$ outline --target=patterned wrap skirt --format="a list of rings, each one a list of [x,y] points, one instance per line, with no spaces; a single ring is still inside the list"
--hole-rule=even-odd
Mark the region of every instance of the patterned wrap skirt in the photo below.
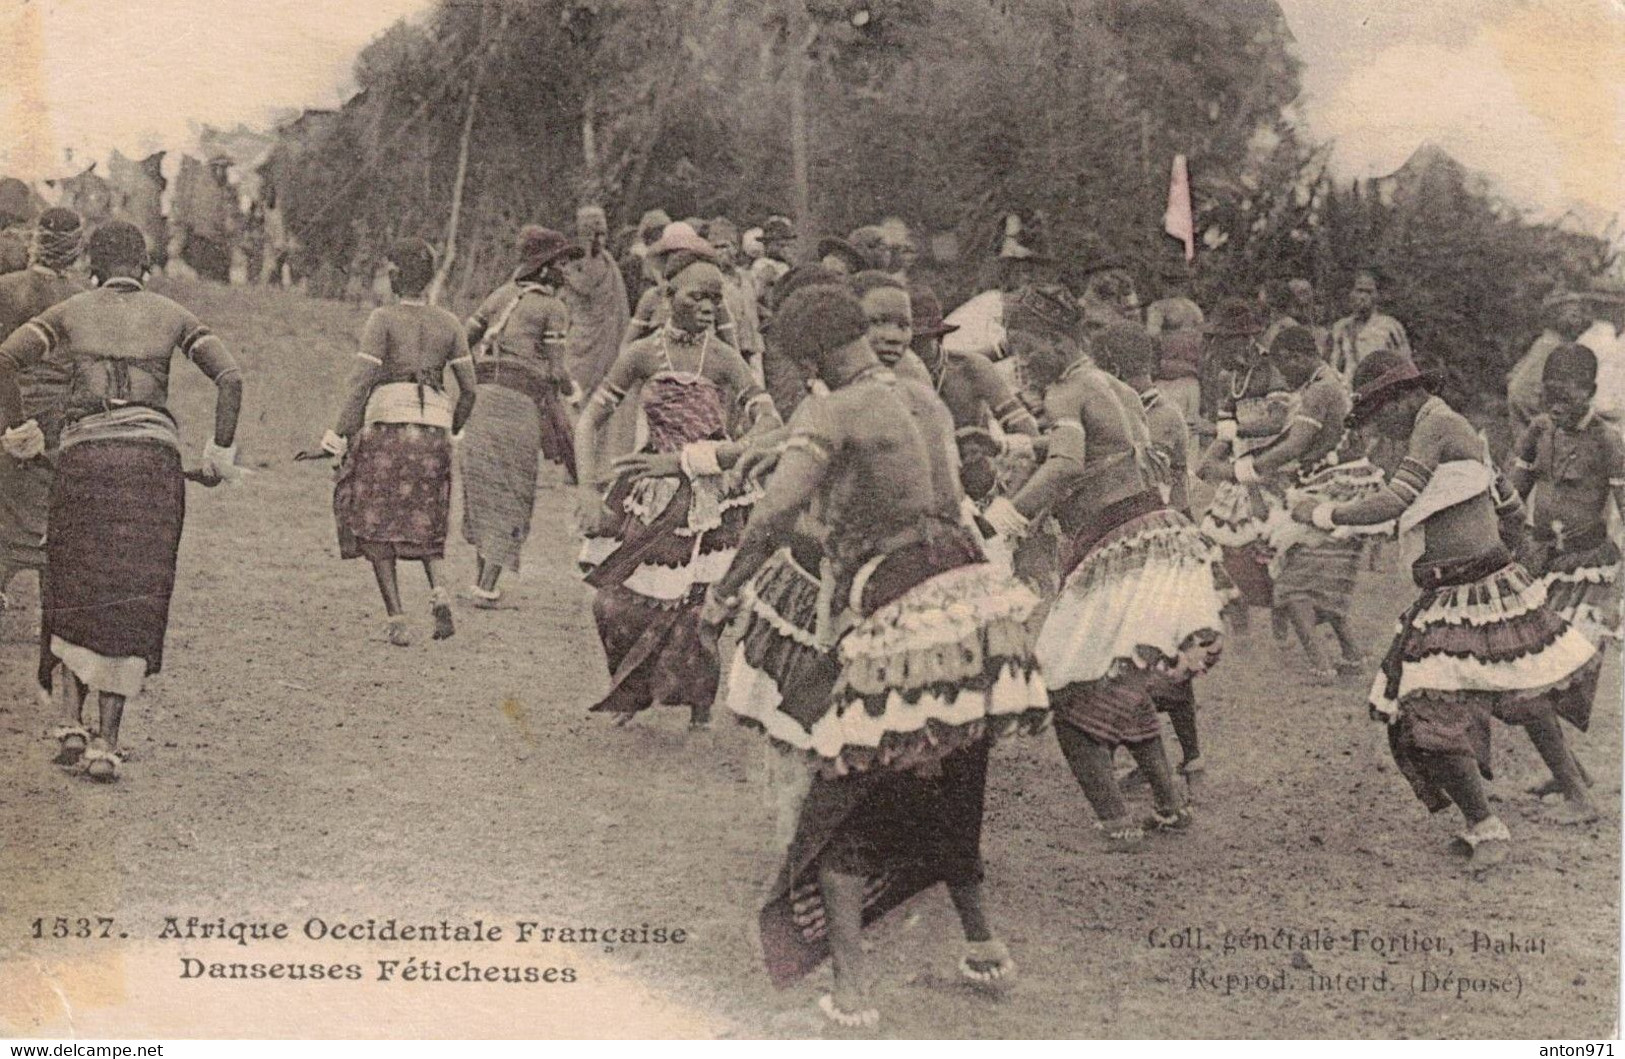
[[[463,494],[463,536],[484,559],[510,571],[519,572],[522,548],[530,533],[542,452],[542,423],[537,404],[530,396],[501,385],[483,384],[458,450]]]
[[[50,689],[54,667],[60,661],[84,681],[101,690],[130,696],[140,692],[142,678],[160,672],[185,510],[185,485],[178,449],[160,441],[99,440],[76,443],[60,451],[50,497],[47,563],[42,584],[42,617],[39,686]]]
[[[1548,606],[1545,585],[1533,579],[1501,549],[1479,558],[1445,565],[1414,568],[1413,574],[1423,593],[1400,618],[1395,638],[1383,660],[1368,699],[1373,716],[1386,721],[1394,760],[1421,800],[1436,811],[1449,803],[1417,763],[1418,752],[1474,756],[1484,777],[1490,777],[1490,719],[1520,725],[1556,714],[1583,731],[1588,725],[1599,657],[1591,641]]]
[[[334,507],[341,557],[350,558],[423,560],[443,558],[451,501],[452,448],[448,430],[423,424],[373,422],[361,428],[338,471],[334,494]]]
[[[1159,495],[1147,492],[1108,507],[1093,524],[1073,534],[1064,566],[1070,571],[1037,639],[1036,653],[1048,686],[1054,717],[1109,745],[1145,741],[1161,734],[1154,698],[1213,667],[1222,652],[1221,598],[1215,582],[1212,546],[1186,517],[1163,506]]]

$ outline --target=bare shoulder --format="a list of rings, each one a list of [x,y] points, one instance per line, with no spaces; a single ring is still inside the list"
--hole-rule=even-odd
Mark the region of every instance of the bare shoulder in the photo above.
[[[1426,459],[1430,464],[1453,459],[1469,459],[1478,457],[1482,446],[1477,430],[1465,416],[1440,400],[1429,414],[1422,416],[1414,429],[1410,447],[1412,454]]]

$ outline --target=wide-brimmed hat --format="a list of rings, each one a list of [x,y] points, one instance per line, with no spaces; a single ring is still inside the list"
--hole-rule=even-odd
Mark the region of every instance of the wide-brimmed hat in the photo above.
[[[1206,334],[1212,336],[1248,337],[1261,334],[1265,327],[1254,304],[1246,299],[1232,297],[1220,302],[1203,329]]]
[[[561,260],[569,260],[583,256],[584,251],[577,243],[560,232],[537,225],[526,225],[519,233],[516,244],[517,255],[519,259],[518,275],[528,275]]]
[[[835,257],[846,263],[851,273],[855,274],[870,269],[872,264],[864,254],[845,239],[831,236],[821,239],[818,243],[816,249],[817,260],[821,261],[827,257]]]
[[[910,285],[909,292],[913,324],[912,328],[914,337],[939,338],[960,330],[959,325],[944,323],[941,302],[929,287]]]
[[[1352,379],[1354,398],[1347,422],[1350,427],[1358,427],[1368,422],[1382,408],[1397,398],[1416,390],[1428,388],[1430,377],[1421,371],[1409,357],[1395,350],[1379,349],[1368,354],[1357,366]]]
[[[657,240],[649,246],[648,253],[654,257],[677,252],[687,252],[714,259],[715,250],[709,241],[699,234],[693,226],[686,222],[674,222],[667,225]]]

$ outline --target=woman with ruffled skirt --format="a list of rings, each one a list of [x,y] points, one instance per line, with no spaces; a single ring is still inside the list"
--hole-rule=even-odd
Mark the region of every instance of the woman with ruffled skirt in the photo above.
[[[926,385],[898,378],[869,349],[862,305],[842,287],[814,286],[791,295],[774,319],[778,347],[808,365],[831,392],[804,400],[790,424],[790,436],[729,571],[712,589],[701,619],[712,635],[735,613],[746,617],[730,675],[729,707],[803,767],[793,836],[759,922],[766,967],[776,984],[789,985],[831,957],[836,985],[819,1003],[826,1016],[845,1027],[875,1024],[859,932],[936,882],[946,883],[967,940],[961,973],[979,983],[995,982],[1015,971],[1007,947],[993,935],[982,905],[980,835],[990,739],[1005,732],[1041,730],[1047,720],[1046,699],[1024,624],[1037,600],[987,561],[976,533],[962,524],[951,415]],[[826,529],[818,571],[792,535],[808,509]]]
[[[643,710],[659,705],[688,706],[692,727],[707,727],[720,676],[717,661],[699,647],[696,618],[707,587],[727,569],[757,489],[742,473],[722,468],[717,457],[736,415],[745,423],[746,437],[782,425],[771,401],[736,350],[717,339],[713,329],[722,294],[722,277],[715,265],[694,254],[678,252],[665,256],[669,321],[653,334],[627,345],[587,404],[575,440],[581,487],[579,515],[585,538],[580,557],[587,583],[597,590],[592,606],[613,686],[592,711],[616,713],[623,724]],[[597,440],[614,409],[634,388],[639,390],[649,438],[644,452],[602,467]]]

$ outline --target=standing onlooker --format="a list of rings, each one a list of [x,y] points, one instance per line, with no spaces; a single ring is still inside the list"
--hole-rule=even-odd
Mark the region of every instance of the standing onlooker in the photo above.
[[[1146,330],[1158,342],[1159,352],[1153,376],[1156,389],[1170,405],[1181,412],[1188,426],[1194,427],[1200,418],[1200,380],[1204,317],[1202,309],[1190,296],[1188,271],[1182,265],[1165,273],[1165,295],[1147,307]]]
[[[1542,375],[1547,357],[1559,346],[1577,341],[1590,324],[1589,315],[1579,294],[1561,287],[1552,291],[1542,302],[1545,328],[1509,373],[1507,384],[1507,399],[1508,411],[1517,429],[1525,428],[1542,410]]]
[[[636,236],[631,245],[620,259],[619,264],[628,300],[628,310],[635,308],[643,292],[658,283],[658,276],[646,264],[648,248],[659,238],[672,218],[662,209],[652,209],[644,213],[639,223]]]
[[[1377,311],[1378,285],[1375,274],[1367,269],[1356,273],[1350,296],[1351,314],[1337,321],[1332,328],[1332,366],[1346,382],[1351,382],[1356,367],[1369,354],[1379,349],[1389,349],[1410,360],[1411,349],[1405,329],[1396,319]]]

